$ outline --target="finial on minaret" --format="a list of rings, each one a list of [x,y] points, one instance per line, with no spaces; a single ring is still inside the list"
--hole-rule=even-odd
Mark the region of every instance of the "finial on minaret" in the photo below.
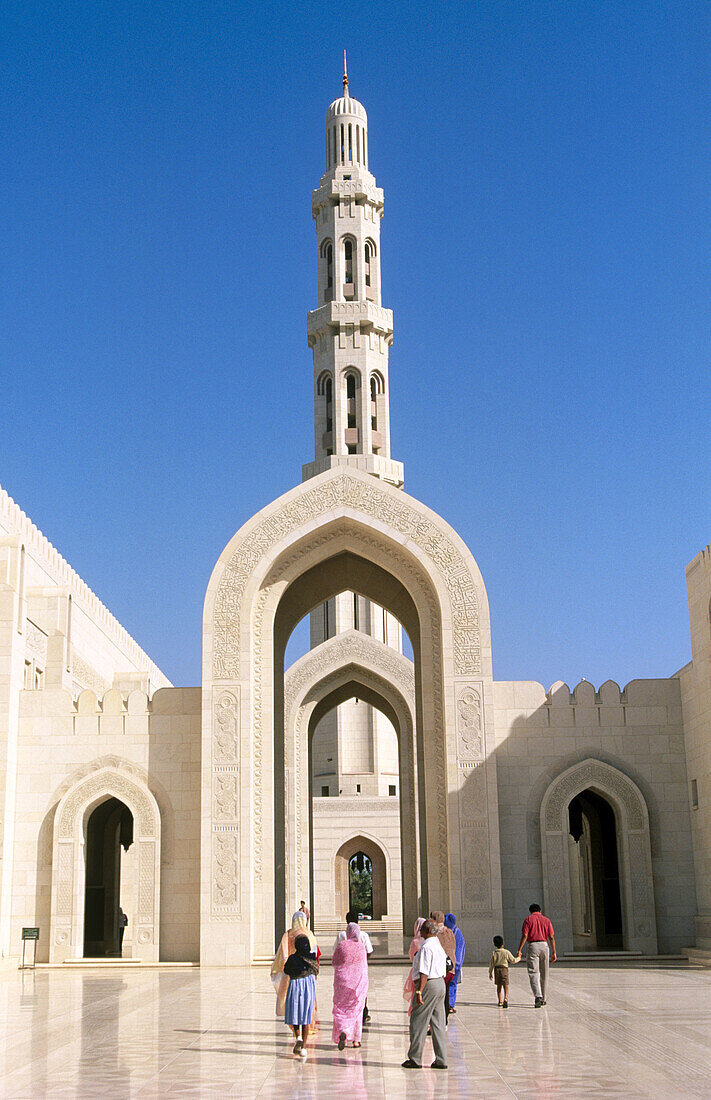
[[[347,68],[346,51],[344,48],[344,63],[343,86],[343,93],[344,97],[348,97],[348,79]]]

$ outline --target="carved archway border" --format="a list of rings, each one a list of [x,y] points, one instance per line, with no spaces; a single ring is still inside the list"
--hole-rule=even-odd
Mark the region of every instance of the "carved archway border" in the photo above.
[[[82,955],[85,888],[85,821],[88,809],[106,798],[115,797],[127,805],[134,817],[134,842],[137,846],[138,862],[138,909],[136,942],[145,961],[159,961],[159,920],[161,825],[160,813],[156,799],[132,766],[119,763],[93,769],[80,777],[64,791],[55,811],[52,868],[52,893],[50,962],[62,961],[73,953]]]
[[[550,784],[542,800],[540,813],[544,899],[547,912],[558,927],[561,947],[572,951],[572,905],[568,851],[568,806],[574,797],[589,788],[598,792],[610,802],[615,812],[618,840],[618,852],[625,949],[656,954],[657,944],[654,892],[648,812],[644,797],[638,787],[625,773],[601,760],[589,758],[568,768]]]
[[[254,613],[253,626],[253,698],[254,712],[253,743],[255,775],[260,772],[264,749],[263,702],[264,620],[268,610],[272,619],[281,596],[283,581],[300,572],[303,560],[323,548],[337,552],[339,539],[350,549],[362,547],[364,557],[398,576],[407,587],[420,612],[422,632],[430,649],[429,665],[432,684],[432,721],[428,732],[431,762],[436,771],[436,782],[430,791],[430,805],[435,807],[433,836],[436,840],[440,873],[447,878],[449,871],[447,761],[442,660],[442,627],[438,602],[431,585],[423,582],[424,567],[417,568],[409,562],[404,547],[396,546],[401,552],[395,567],[390,559],[378,563],[378,558],[389,550],[387,535],[364,530],[356,520],[346,517],[330,526],[328,532],[320,531],[310,539],[300,542],[298,549],[281,557],[264,579]],[[264,861],[264,794],[261,783],[255,782],[253,803],[254,823],[254,882],[262,884]]]
[[[376,521],[409,540],[426,556],[442,578],[451,601],[455,673],[460,676],[482,672],[481,627],[482,603],[487,603],[483,582],[471,555],[453,530],[440,517],[402,492],[379,483],[370,476],[339,470],[320,475],[308,491],[301,488],[277,502],[277,506],[230,547],[230,556],[224,564],[215,595],[212,611],[214,634],[212,641],[212,675],[215,680],[229,680],[238,677],[240,668],[239,645],[243,598],[249,582],[270,549],[278,542],[326,515],[344,507],[361,514],[366,525]],[[483,609],[488,625],[488,609]]]

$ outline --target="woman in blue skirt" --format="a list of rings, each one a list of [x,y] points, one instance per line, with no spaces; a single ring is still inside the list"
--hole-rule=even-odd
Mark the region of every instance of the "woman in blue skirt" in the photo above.
[[[313,1013],[316,996],[316,977],[319,971],[319,962],[311,952],[311,945],[306,935],[299,935],[294,942],[294,952],[288,957],[284,966],[284,972],[289,978],[285,1004],[285,1022],[291,1026],[295,1039],[294,1053],[305,1059],[307,1055],[305,1044]]]

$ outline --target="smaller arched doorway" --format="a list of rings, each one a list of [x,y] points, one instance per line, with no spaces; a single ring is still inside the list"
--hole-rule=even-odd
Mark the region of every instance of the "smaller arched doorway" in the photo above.
[[[568,838],[573,944],[575,950],[619,950],[623,948],[622,909],[619,874],[618,833],[615,812],[609,801],[600,794],[588,788],[574,797],[568,807],[569,834]]]
[[[577,945],[598,948],[620,946],[628,951],[655,954],[657,950],[655,906],[648,810],[642,793],[630,777],[605,761],[588,758],[566,769],[551,783],[543,797],[540,809],[544,906],[556,929],[556,941],[560,955],[575,949]],[[582,943],[583,920],[580,911],[585,904],[586,889],[589,913],[585,921],[586,943]],[[598,942],[590,942],[593,930]]]
[[[382,919],[388,912],[388,895],[387,866],[384,852],[376,842],[363,836],[357,836],[344,843],[337,852],[335,860],[335,887],[337,911],[343,914],[352,909],[357,909],[364,917],[376,920]]]
[[[105,955],[118,950],[119,940],[118,905],[122,907],[130,921],[123,953],[151,962],[159,961],[161,836],[160,813],[154,795],[134,768],[119,761],[106,765],[100,760],[72,782],[58,801],[54,819],[50,939],[50,963],[81,957],[96,949]],[[86,917],[87,902],[93,915]]]
[[[134,822],[133,815],[127,805],[115,797],[109,797],[92,810],[86,822],[86,856],[84,922],[84,958],[119,957],[122,951],[123,929],[122,913],[135,910],[135,864],[132,851]]]

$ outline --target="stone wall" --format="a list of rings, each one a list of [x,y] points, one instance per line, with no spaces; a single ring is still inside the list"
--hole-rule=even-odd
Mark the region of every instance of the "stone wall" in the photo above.
[[[692,661],[678,673],[683,709],[686,749],[691,827],[695,863],[698,912],[696,923],[696,946],[711,951],[711,547],[707,546],[687,567],[686,572],[692,651]]]
[[[142,692],[123,693],[111,690],[100,699],[85,690],[75,703],[69,691],[57,690],[20,692],[18,779],[12,883],[11,944],[16,954],[22,925],[40,926],[39,959],[47,959],[49,942],[53,828],[55,811],[61,797],[85,775],[106,765],[122,769],[151,791],[159,806],[161,825],[160,956],[163,961],[198,961],[199,955],[201,689],[197,688],[163,688],[150,699]],[[133,942],[132,930],[137,926],[136,913],[127,911],[129,920],[124,953],[140,956],[140,947]]]
[[[402,919],[402,887],[399,798],[343,797],[336,798],[313,797],[313,844],[314,910],[315,928],[321,923],[343,922],[345,911],[341,913],[336,896],[335,879],[336,855],[343,844],[358,835],[375,842],[385,854],[387,881],[387,917]]]
[[[566,684],[555,684],[548,693],[536,682],[495,682],[494,687],[504,921],[504,935],[511,946],[517,947],[521,923],[532,901],[543,903],[540,814],[542,798],[555,779],[573,764],[591,758],[608,763],[632,779],[642,793],[648,809],[659,952],[677,951],[692,942],[695,899],[680,688],[678,679],[632,680],[623,692],[610,680],[596,692],[590,683],[582,681],[571,694]],[[557,913],[548,913],[555,925]]]

